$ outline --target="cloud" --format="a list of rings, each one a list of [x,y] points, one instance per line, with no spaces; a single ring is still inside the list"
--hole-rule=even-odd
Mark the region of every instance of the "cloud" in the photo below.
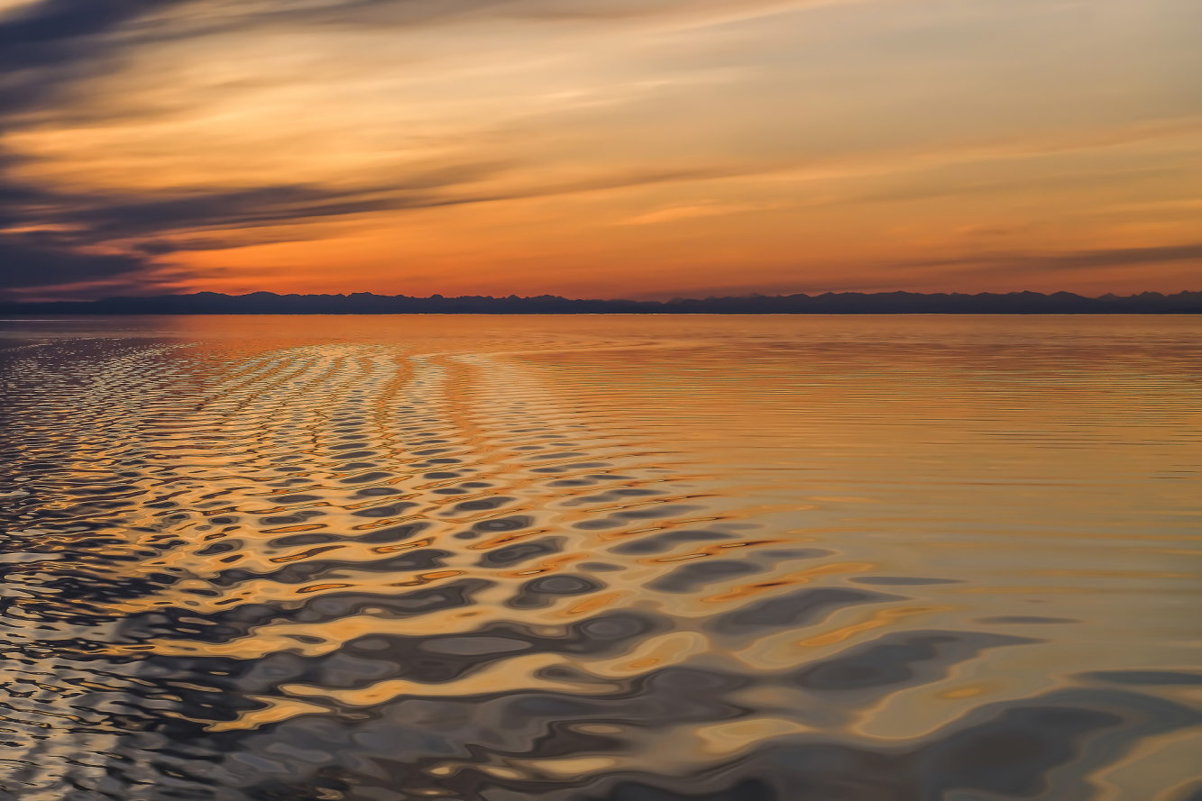
[[[173,262],[218,270],[262,270],[253,280],[293,280],[290,270],[320,271],[333,248],[282,247],[235,254],[183,254],[345,235],[349,227],[364,256],[366,282],[409,270],[384,264],[389,257],[439,265],[464,284],[491,264],[528,265],[534,280],[558,281],[561,269],[597,270],[609,247],[663,265],[649,281],[705,263],[747,279],[791,281],[804,277],[798,253],[831,254],[835,273],[850,267],[915,281],[1063,273],[1117,275],[1126,264],[1186,264],[1199,256],[1188,246],[1072,250],[1076,242],[1116,241],[1092,219],[1057,227],[1062,213],[1084,217],[1110,200],[1164,202],[1168,177],[1196,164],[1186,134],[1198,117],[1175,93],[1179,46],[1096,58],[1113,43],[1111,33],[1092,29],[1068,52],[1053,45],[1078,25],[1068,5],[980,0],[934,7],[872,0],[874,8],[854,8],[855,0],[23,0],[0,4],[0,129],[28,163],[0,154],[0,242],[16,288],[40,274],[50,285],[158,281]],[[513,208],[420,216],[421,232],[405,211],[508,202]],[[1191,237],[1167,211],[1157,227],[1138,229],[1163,243]],[[801,17],[748,20],[784,10],[847,4]],[[523,201],[612,190],[612,195],[554,204]],[[687,182],[741,178],[736,186],[696,187]],[[1159,24],[1131,31],[1157,43]],[[716,216],[767,209],[783,211],[716,220]],[[1123,80],[1096,80],[1098,63]],[[1011,55],[1021,49],[1035,55],[1017,67]],[[621,196],[626,188],[682,184]]]
[[[341,188],[317,185],[288,184],[247,187],[219,191],[196,189],[136,196],[95,193],[70,193],[10,182],[0,190],[0,236],[0,265],[4,265],[0,288],[49,287],[122,278],[128,283],[143,275],[149,280],[163,265],[161,258],[179,250],[240,246],[235,242],[208,244],[185,239],[178,242],[161,238],[177,233],[216,229],[243,229],[296,223],[316,218],[353,215],[383,210],[429,207],[469,201],[475,198],[442,198],[438,192],[494,174],[501,166],[489,164],[466,164],[417,171],[404,180],[378,187]]]
[[[1089,249],[1068,252],[1036,253],[1004,256],[991,262],[994,266],[1003,265],[1016,269],[1025,268],[1065,270],[1112,267],[1145,264],[1157,264],[1188,261],[1202,261],[1202,242],[1133,248]]]
[[[472,190],[468,185],[493,177],[509,165],[489,162],[420,167],[374,186],[335,186],[318,183],[271,183],[234,188],[184,187],[150,192],[72,191],[13,179],[17,155],[0,150],[0,259],[3,288],[48,287],[94,281],[150,279],[179,250],[207,248],[208,238],[187,238],[188,232],[228,230],[212,247],[235,247],[256,237],[238,231],[378,212],[502,201],[688,179],[688,170],[651,170],[548,184]],[[368,26],[410,27],[480,13],[553,18],[557,10],[574,13],[575,4],[559,0],[284,0],[234,4],[187,0],[37,0],[0,13],[0,130],[56,121],[78,103],[70,94],[98,75],[116,71],[136,49],[156,43],[273,26],[363,27]],[[644,6],[623,1],[603,0],[578,9],[588,16],[659,14],[689,4],[680,0],[656,0]]]
[[[0,18],[0,129],[11,129],[21,114],[55,104],[60,89],[90,74],[96,60],[104,60],[115,52],[116,44],[108,35],[139,17],[178,4],[179,0],[43,0],[19,8]],[[6,294],[25,288],[120,280],[126,281],[153,268],[152,260],[145,254],[125,252],[100,252],[86,248],[87,243],[69,235],[0,230],[0,290]],[[53,197],[39,188],[13,182],[10,177],[17,156],[0,150],[0,227],[19,226],[25,217],[38,214]]]
[[[991,272],[1007,277],[1035,273],[1074,271],[1158,264],[1166,264],[1197,261],[1202,268],[1202,241],[1179,244],[1124,248],[1083,249],[1064,251],[1015,251],[971,253],[956,257],[933,259],[913,259],[876,265],[894,270],[918,271],[952,267],[952,272],[965,272],[976,273]]]
[[[13,125],[17,116],[31,111],[53,109],[71,85],[115,68],[128,51],[151,44],[196,38],[275,25],[355,27],[378,26],[408,27],[510,5],[521,5],[520,0],[277,0],[271,2],[239,4],[210,3],[203,0],[40,0],[0,15],[0,128]]]
[[[297,227],[294,235],[272,232],[266,241],[304,240],[312,235],[302,224],[318,219],[542,198],[729,176],[732,170],[716,167],[648,169],[551,183],[518,185],[488,192],[475,186],[512,168],[508,163],[482,162],[414,169],[407,176],[374,186],[342,187],[317,184],[278,184],[215,190],[197,188],[133,195],[57,191],[12,183],[0,195],[0,226],[9,226],[9,232],[0,231],[0,263],[13,265],[4,280],[3,287],[49,287],[123,277],[131,287],[140,275],[158,289],[157,277],[169,262],[172,252],[228,249],[263,243],[264,237],[250,233],[253,229]],[[217,238],[188,236],[205,231],[222,232]],[[727,213],[733,209],[724,207],[716,213]]]
[[[1016,251],[967,253],[949,258],[899,260],[861,263],[852,268],[836,263],[807,263],[799,269],[795,266],[766,280],[746,281],[740,276],[731,274],[729,283],[681,286],[670,292],[645,293],[642,297],[694,296],[762,292],[839,292],[854,291],[877,292],[904,290],[957,291],[1011,291],[1047,284],[1037,279],[1046,276],[1057,282],[1066,272],[1196,262],[1202,275],[1202,242],[1188,242],[1174,245],[1127,248],[1108,248],[1053,251]]]
[[[129,253],[100,253],[81,250],[72,243],[62,244],[34,234],[14,235],[0,235],[0,290],[75,284],[82,282],[106,281],[118,278],[126,279],[146,272],[154,266],[147,257]]]
[[[42,0],[0,19],[0,126],[4,117],[55,103],[59,89],[94,73],[98,61],[104,61],[116,55],[121,46],[120,39],[112,34],[139,18],[187,1],[179,0]]]
[[[196,189],[128,197],[95,195],[75,198],[76,207],[62,210],[54,218],[56,222],[82,226],[96,239],[106,240],[148,236],[180,231],[219,228],[245,228],[299,222],[321,217],[345,216],[387,210],[433,207],[474,198],[453,199],[445,196],[444,190],[478,181],[495,174],[503,166],[495,164],[466,164],[417,172],[394,182],[377,186],[343,188],[311,184],[278,184],[213,191]]]
[[[776,207],[766,204],[701,203],[667,206],[628,218],[618,223],[624,225],[649,225],[703,217],[718,216],[766,210]]]
[[[503,163],[470,163],[415,171],[406,177],[374,186],[339,187],[316,184],[277,184],[220,190],[186,189],[129,196],[99,193],[59,193],[28,188],[13,188],[14,195],[24,202],[11,204],[9,218],[27,226],[68,227],[79,241],[93,244],[208,229],[238,229],[298,223],[318,218],[356,215],[380,211],[399,211],[539,198],[727,176],[732,172],[721,168],[652,169],[552,183],[521,186],[492,191],[469,188],[510,168]]]
[[[118,64],[125,51],[152,44],[269,27],[373,28],[378,27],[409,28],[482,14],[537,20],[618,20],[737,11],[744,16],[808,5],[823,5],[819,0],[271,0],[253,3],[219,3],[202,0],[39,0],[0,16],[0,117],[39,107],[52,107],[60,90]]]

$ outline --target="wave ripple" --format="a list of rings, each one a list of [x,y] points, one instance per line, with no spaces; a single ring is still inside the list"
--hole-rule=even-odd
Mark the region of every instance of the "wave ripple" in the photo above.
[[[27,322],[12,325],[0,350],[4,400],[0,616],[5,696],[0,711],[0,795],[32,801],[543,799],[630,801],[1190,800],[1201,788],[1188,755],[1199,743],[1197,632],[1181,605],[1195,593],[1202,441],[1196,430],[1198,331],[1172,321],[1114,332],[1086,323],[876,321],[745,319],[324,320],[318,334],[303,319],[181,320]]]

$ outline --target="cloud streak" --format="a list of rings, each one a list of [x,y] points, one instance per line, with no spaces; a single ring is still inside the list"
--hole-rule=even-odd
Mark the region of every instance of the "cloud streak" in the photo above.
[[[7,206],[0,194],[0,213],[19,233],[0,233],[0,264],[6,265],[0,287],[51,287],[91,279],[102,283],[117,276],[126,281],[161,271],[159,258],[180,251],[238,248],[257,241],[237,234],[258,228],[301,225],[319,219],[557,197],[641,186],[711,179],[731,175],[729,169],[651,170],[518,188],[501,193],[471,191],[470,186],[504,172],[513,165],[495,164],[465,164],[421,170],[403,180],[375,186],[344,188],[318,185],[286,184],[208,191],[195,189],[137,197],[97,194],[72,194],[12,186]],[[189,233],[225,231],[225,241],[187,238]],[[292,234],[276,234],[274,242],[308,238],[302,229]]]
[[[1196,262],[1202,275],[1202,242],[1190,242],[1181,244],[1124,248],[1088,249],[1066,252],[1048,252],[1012,253],[980,256],[973,259],[979,266],[991,269],[1003,268],[1007,270],[1068,271],[1186,262]]]
[[[1181,199],[1202,183],[1202,150],[1190,136],[1202,114],[1181,69],[1196,49],[1181,33],[1191,13],[1187,0],[1116,0],[1104,12],[1115,16],[1083,31],[1071,5],[1030,0],[929,3],[906,0],[34,0],[0,15],[0,285],[13,292],[178,286],[321,290],[360,289],[458,291],[670,294],[676,287],[741,285],[770,291],[919,285],[976,290],[1039,281],[1113,282],[1115,290],[1166,289],[1199,257]]]

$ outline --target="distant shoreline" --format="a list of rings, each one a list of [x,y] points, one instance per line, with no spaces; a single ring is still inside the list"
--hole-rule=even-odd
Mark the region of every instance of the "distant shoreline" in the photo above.
[[[836,293],[675,299],[666,301],[571,299],[556,296],[508,297],[472,296],[446,297],[435,295],[429,297],[393,296],[359,293],[340,295],[282,295],[264,292],[236,295],[202,292],[197,294],[110,298],[87,301],[0,302],[0,315],[146,315],[209,314],[226,315],[257,314],[486,314],[507,315],[562,314],[1027,314],[1202,314],[1202,290],[1169,294],[1150,292],[1126,296],[1108,295],[1090,297],[1064,292],[1048,294],[1029,292],[964,294],[958,293]]]

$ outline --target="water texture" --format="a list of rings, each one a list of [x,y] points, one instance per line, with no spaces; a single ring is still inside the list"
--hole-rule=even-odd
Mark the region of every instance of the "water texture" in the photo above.
[[[343,317],[33,318],[1,322],[0,678],[0,797],[32,801],[305,800],[856,801],[1196,801],[1202,797],[1202,655],[1198,609],[1202,510],[1202,319],[1178,317]]]

